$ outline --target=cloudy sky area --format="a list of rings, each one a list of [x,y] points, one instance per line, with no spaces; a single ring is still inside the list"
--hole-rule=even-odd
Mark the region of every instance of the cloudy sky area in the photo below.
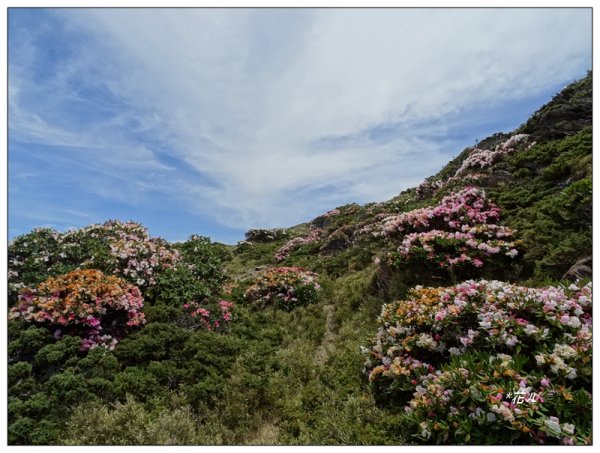
[[[9,237],[21,234],[39,225],[63,230],[115,218],[140,221],[152,234],[179,241],[196,232],[230,244],[240,240],[249,227],[293,226],[344,203],[386,200],[431,175],[465,147],[495,132],[513,130],[564,86],[591,70],[591,9],[9,9]]]

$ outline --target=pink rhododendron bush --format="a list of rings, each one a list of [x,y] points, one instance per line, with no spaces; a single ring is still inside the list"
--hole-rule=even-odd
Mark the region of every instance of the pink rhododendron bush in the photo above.
[[[296,267],[278,267],[265,270],[244,293],[244,299],[250,302],[255,306],[259,308],[264,308],[270,306],[284,310],[291,310],[297,307],[307,305],[316,301],[320,287],[317,280],[318,274]]]
[[[277,251],[274,256],[278,262],[284,261],[292,252],[298,248],[303,245],[312,243],[317,241],[321,236],[322,232],[322,228],[312,228],[309,233],[305,236],[296,237],[288,241],[281,247]]]
[[[220,300],[216,305],[216,309],[194,301],[184,304],[183,307],[188,318],[192,320],[192,322],[187,324],[194,329],[202,328],[211,331],[219,331],[232,321],[234,304],[232,302],[225,300]]]
[[[366,371],[378,400],[404,406],[406,420],[416,439],[421,442],[503,444],[509,443],[578,444],[591,443],[592,321],[592,285],[571,285],[567,287],[526,288],[497,281],[465,281],[453,287],[427,288],[415,287],[405,300],[385,305],[378,320],[379,328],[371,346],[363,349],[366,359]]]
[[[517,151],[526,151],[534,146],[535,142],[531,141],[527,134],[515,134],[502,143],[497,144],[493,150],[489,149],[475,147],[467,148],[468,154],[454,174],[446,179],[438,179],[439,176],[430,177],[417,187],[416,192],[417,198],[422,199],[427,196],[431,196],[441,189],[448,187],[450,184],[467,180],[475,181],[485,177],[487,173],[493,169],[494,164],[498,163],[504,156],[511,154]]]
[[[64,274],[75,269],[85,268],[98,269],[105,273],[118,275],[143,290],[156,284],[156,275],[165,270],[173,268],[180,260],[180,254],[171,244],[160,238],[151,238],[146,228],[135,222],[108,221],[103,224],[96,224],[62,233],[49,229],[38,229],[18,237],[8,245],[8,274],[9,300],[12,305],[16,302],[18,290],[26,286],[36,285],[48,277]]]
[[[83,241],[97,242],[105,247],[98,247],[90,253],[89,262],[93,264],[100,261],[107,270],[121,276],[130,282],[141,288],[151,286],[156,283],[155,277],[158,272],[174,267],[179,260],[179,252],[172,247],[168,242],[160,238],[151,238],[146,228],[139,223],[133,222],[108,221],[103,224],[93,225],[66,233],[63,239],[65,249],[75,247]]]
[[[499,225],[500,209],[487,199],[484,191],[474,187],[468,187],[460,191],[444,197],[437,206],[418,209],[397,215],[386,220],[383,227],[383,235],[394,244],[399,244],[396,251],[388,255],[388,262],[396,267],[419,264],[433,271],[446,268],[452,275],[457,270],[473,271],[486,265],[492,256],[495,267],[518,256],[518,242],[512,239],[513,232],[510,228]]]
[[[50,328],[57,339],[66,334],[79,336],[83,339],[82,347],[83,351],[100,345],[112,350],[119,339],[133,327],[145,323],[144,315],[141,310],[143,306],[143,299],[138,288],[127,283],[119,277],[105,275],[97,269],[77,270],[57,277],[51,277],[34,288],[25,288],[20,291],[18,304],[10,310],[9,320],[21,319],[27,322]]]

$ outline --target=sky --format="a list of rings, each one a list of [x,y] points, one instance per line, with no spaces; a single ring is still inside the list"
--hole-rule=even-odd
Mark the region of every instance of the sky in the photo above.
[[[8,231],[9,239],[43,225],[62,231],[112,219],[133,220],[146,225],[151,235],[177,242],[197,233],[228,244],[238,242],[249,228],[290,226],[307,221],[341,204],[385,201],[433,174],[466,147],[494,133],[512,131],[567,84],[584,76],[592,66],[591,8],[563,9],[403,9],[26,9],[8,9]]]

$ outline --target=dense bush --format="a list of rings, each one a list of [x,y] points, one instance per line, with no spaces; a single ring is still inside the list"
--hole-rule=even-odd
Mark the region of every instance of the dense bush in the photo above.
[[[37,228],[29,233],[19,236],[8,244],[8,295],[9,305],[16,304],[19,289],[40,283],[50,276],[62,274],[71,270],[76,266],[65,264],[63,258],[67,257],[62,248],[62,235],[57,231],[46,228]]]
[[[588,128],[560,140],[534,146],[528,151],[516,154],[506,160],[510,170],[516,176],[510,184],[492,189],[494,198],[502,208],[504,217],[508,225],[517,229],[525,250],[523,260],[528,270],[527,275],[532,275],[539,279],[548,278],[559,279],[577,260],[591,255],[592,235],[592,130]]]
[[[286,234],[285,230],[281,228],[274,228],[268,229],[263,228],[259,229],[250,229],[245,233],[245,237],[247,241],[256,242],[268,242],[273,241],[284,238]]]
[[[589,440],[591,423],[584,415],[588,409],[591,387],[591,350],[592,344],[591,285],[564,287],[526,288],[495,281],[468,281],[450,288],[415,288],[406,300],[384,305],[378,322],[379,328],[371,347],[363,349],[367,357],[365,370],[379,399],[384,402],[406,406],[408,422],[419,429],[419,438],[428,441],[458,443],[469,442],[475,431],[479,443],[501,443],[509,431],[513,441],[581,443]],[[535,392],[540,398],[531,406],[517,406],[504,398],[509,393],[521,392],[529,400]],[[565,419],[574,426],[556,428],[555,420]],[[570,388],[577,389],[576,407],[568,407],[572,398]]]
[[[179,267],[184,267],[188,269],[197,282],[204,286],[208,292],[207,296],[215,296],[219,293],[223,284],[227,278],[223,267],[225,262],[230,259],[230,254],[223,245],[214,243],[208,238],[197,235],[191,235],[189,239],[183,243],[175,244],[180,253],[181,262]]]
[[[135,222],[123,222],[113,220],[100,224],[96,224],[63,233],[48,229],[37,229],[12,241],[8,248],[8,268],[9,298],[12,304],[16,303],[17,293],[20,288],[38,284],[49,276],[64,274],[75,269],[88,268],[100,270],[106,274],[114,274],[137,286],[143,291],[156,283],[156,276],[165,270],[173,267],[179,260],[179,252],[163,239],[150,237],[145,227]]]
[[[396,252],[388,254],[387,261],[397,267],[419,265],[426,266],[433,272],[446,268],[453,277],[458,270],[472,274],[491,260],[496,266],[518,255],[517,242],[512,240],[513,231],[509,228],[498,225],[500,209],[487,199],[484,191],[473,187],[469,187],[443,198],[439,204],[433,207],[417,209],[387,219],[383,228],[383,234],[394,243],[401,242]]]
[[[297,267],[279,267],[267,269],[244,293],[244,298],[252,303],[254,307],[262,308],[270,306],[280,309],[289,310],[315,302],[317,298],[317,293],[320,287],[317,281],[318,276],[314,273]]]
[[[139,289],[114,276],[106,276],[99,270],[88,269],[73,271],[62,276],[49,278],[35,288],[26,288],[20,291],[18,305],[10,310],[9,319],[22,319],[28,322],[46,326],[53,332],[55,338],[59,338],[66,333],[78,335],[83,338],[82,349],[89,349],[100,345],[112,350],[118,341],[130,328],[144,323],[144,315],[141,311],[143,302]]]
[[[302,236],[296,237],[286,242],[283,246],[278,249],[274,256],[277,261],[279,262],[283,261],[289,256],[291,252],[297,249],[301,246],[307,244],[313,243],[319,239],[323,231],[319,228],[312,228],[306,236]]]

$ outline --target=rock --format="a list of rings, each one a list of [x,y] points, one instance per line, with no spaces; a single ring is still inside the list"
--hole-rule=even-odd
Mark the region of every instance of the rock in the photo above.
[[[593,256],[586,256],[573,264],[569,269],[562,277],[562,279],[575,280],[588,278],[592,278],[592,266]]]
[[[320,251],[323,255],[332,255],[345,250],[351,246],[351,240],[348,234],[348,228],[340,228],[332,233],[326,240],[326,242],[321,246]]]

